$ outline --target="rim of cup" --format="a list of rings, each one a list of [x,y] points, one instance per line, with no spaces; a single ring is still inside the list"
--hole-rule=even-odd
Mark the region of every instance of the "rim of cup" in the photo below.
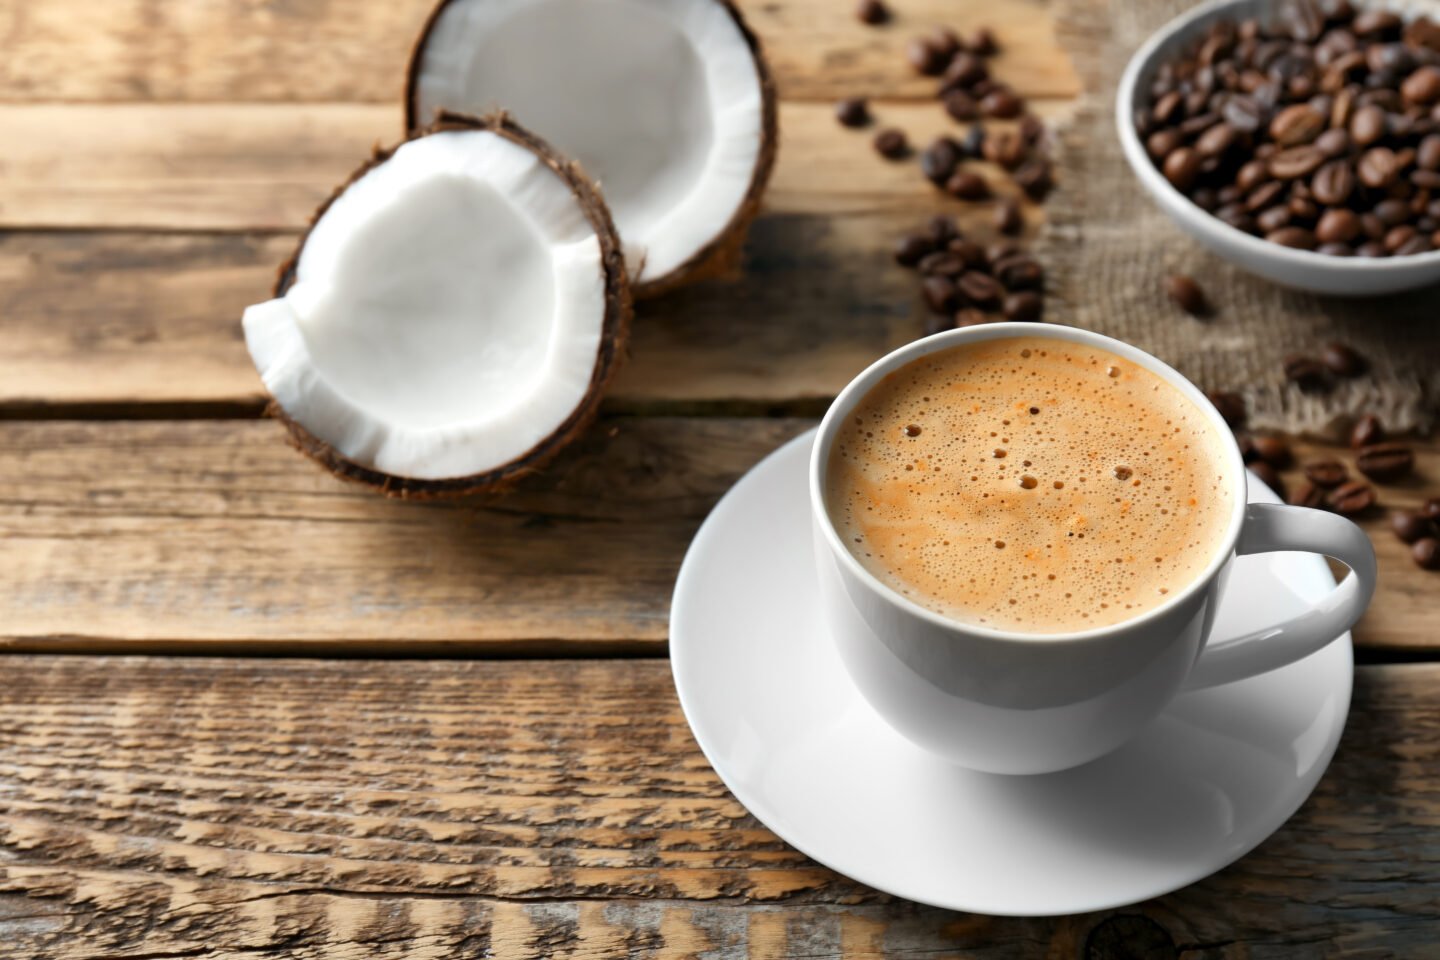
[[[1056,324],[1003,322],[949,330],[906,344],[875,361],[846,385],[822,418],[810,456],[808,485],[812,512],[832,553],[855,576],[890,603],[937,626],[999,641],[1058,643],[1095,641],[1150,624],[1207,587],[1231,557],[1239,538],[1247,506],[1246,468],[1228,425],[1198,387],[1163,361],[1125,342],[1090,331]],[[1084,344],[1105,350],[1154,372],[1193,403],[1223,440],[1224,464],[1234,498],[1225,534],[1202,572],[1164,601],[1139,614],[1110,625],[1060,633],[1026,633],[971,624],[934,611],[901,594],[869,571],[843,542],[830,517],[825,498],[825,476],[836,430],[857,404],[883,377],[912,361],[959,344],[1012,337],[1050,339]]]
[[[1367,275],[1398,273],[1424,266],[1440,268],[1440,249],[1398,257],[1342,257],[1282,246],[1244,232],[1199,207],[1166,179],[1148,154],[1134,128],[1134,111],[1141,101],[1140,82],[1155,73],[1160,57],[1174,52],[1212,22],[1240,10],[1247,16],[1278,5],[1260,0],[1208,0],[1166,23],[1151,35],[1130,58],[1119,84],[1115,101],[1117,131],[1127,163],[1147,188],[1165,201],[1162,206],[1217,241],[1236,246],[1248,256],[1268,259],[1310,269],[1322,268],[1342,274]],[[1403,16],[1424,13],[1440,17],[1440,3],[1414,0],[1407,2],[1376,2],[1375,7],[1393,10]]]

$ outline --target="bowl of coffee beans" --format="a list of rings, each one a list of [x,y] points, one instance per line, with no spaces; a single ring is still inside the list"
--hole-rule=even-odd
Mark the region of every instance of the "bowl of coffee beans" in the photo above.
[[[1117,98],[1117,128],[1127,161],[1152,196],[1182,229],[1216,253],[1253,273],[1288,287],[1352,296],[1388,293],[1440,282],[1440,0],[1210,0],[1166,25],[1135,54],[1124,73]]]

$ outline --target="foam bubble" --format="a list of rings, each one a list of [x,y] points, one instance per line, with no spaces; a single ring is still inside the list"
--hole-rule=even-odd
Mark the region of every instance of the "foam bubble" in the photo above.
[[[891,374],[862,399],[832,451],[826,496],[829,513],[859,561],[884,581],[938,612],[972,623],[1036,633],[1063,632],[1121,622],[1156,606],[1203,571],[1222,541],[1233,504],[1223,479],[1224,441],[1189,400],[1146,369],[1100,349],[1038,337],[984,341],[928,355]]]

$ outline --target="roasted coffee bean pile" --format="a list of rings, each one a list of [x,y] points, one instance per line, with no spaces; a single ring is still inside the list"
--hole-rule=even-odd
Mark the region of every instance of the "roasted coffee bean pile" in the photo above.
[[[1368,413],[1356,419],[1350,434],[1354,470],[1365,479],[1353,478],[1350,465],[1331,457],[1308,461],[1299,466],[1304,480],[1287,494],[1279,472],[1292,465],[1294,458],[1290,446],[1282,437],[1245,433],[1246,413],[1244,400],[1236,393],[1218,392],[1206,394],[1235,433],[1244,461],[1269,487],[1293,505],[1329,510],[1353,518],[1368,514],[1379,502],[1374,485],[1389,485],[1406,480],[1414,473],[1414,450],[1404,443],[1388,441],[1380,418]],[[1440,569],[1440,497],[1429,499],[1419,511],[1396,511],[1391,514],[1392,531],[1404,542],[1411,545],[1412,560],[1424,569]],[[1366,368],[1364,358],[1345,344],[1327,344],[1316,362],[1327,375],[1354,376]]]
[[[1440,25],[1422,16],[1408,22],[1381,7],[1357,8],[1347,0],[1294,0],[1279,7],[1273,20],[1218,21],[1177,59],[1160,67],[1134,123],[1147,151],[1165,177],[1199,206],[1232,226],[1280,245],[1338,256],[1388,257],[1426,253],[1440,247]]]
[[[1044,275],[1043,267],[1015,241],[1001,240],[985,245],[965,236],[953,217],[937,214],[919,231],[901,238],[893,253],[898,264],[917,270],[922,278],[921,291],[930,313],[926,335],[950,328],[1005,320],[1030,322],[1042,320]]]

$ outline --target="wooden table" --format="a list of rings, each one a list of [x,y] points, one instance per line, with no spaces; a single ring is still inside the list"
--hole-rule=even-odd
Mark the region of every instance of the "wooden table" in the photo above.
[[[995,24],[1007,49],[997,68],[1048,117],[1063,114],[1080,90],[1042,3],[910,0],[893,28],[863,29],[837,0],[745,0],[781,82],[783,151],[741,281],[707,285],[640,307],[631,359],[596,429],[546,473],[505,499],[444,504],[392,503],[332,480],[285,446],[239,338],[239,310],[262,296],[309,212],[373,142],[397,136],[399,70],[429,3],[4,1],[0,117],[0,644],[12,651],[0,668],[0,956],[74,958],[669,956],[1259,957],[1440,955],[1440,725],[1436,579],[1413,568],[1378,516],[1368,521],[1381,555],[1381,592],[1356,636],[1361,664],[1347,736],[1316,794],[1284,829],[1236,865],[1179,893],[1125,910],[1059,919],[1011,920],[947,913],[892,899],[819,867],[777,840],[727,794],[687,733],[664,660],[670,587],[687,541],[718,496],[765,453],[807,427],[854,371],[921,330],[912,279],[888,264],[888,244],[938,203],[910,165],[888,165],[830,117],[834,97],[871,92],[879,115],[922,140],[948,123],[900,63],[904,38],[928,23]],[[1422,444],[1421,475],[1440,485],[1440,445]],[[1419,502],[1419,481],[1385,493],[1390,505]]]

